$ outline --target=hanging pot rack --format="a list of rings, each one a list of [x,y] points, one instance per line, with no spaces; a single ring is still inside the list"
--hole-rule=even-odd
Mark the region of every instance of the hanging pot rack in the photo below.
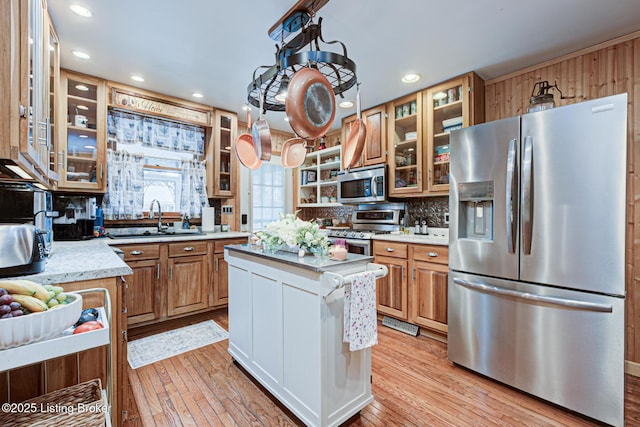
[[[275,98],[284,82],[288,82],[295,72],[304,67],[312,67],[317,69],[327,78],[335,94],[343,97],[342,93],[354,86],[357,82],[356,71],[356,64],[348,58],[346,46],[338,40],[327,42],[323,39],[321,30],[322,18],[319,19],[317,24],[312,21],[315,12],[304,9],[295,9],[280,20],[280,31],[270,30],[270,36],[280,36],[283,43],[281,48],[276,43],[275,65],[257,67],[267,69],[256,77],[254,70],[253,80],[247,87],[247,98],[249,103],[256,107],[260,107],[260,93],[262,97],[262,113],[268,111],[285,111],[285,103]],[[321,43],[327,45],[339,44],[343,50],[339,53],[321,49]],[[296,31],[301,31],[293,39],[284,44],[285,34],[291,34]],[[309,50],[302,50],[308,46]]]

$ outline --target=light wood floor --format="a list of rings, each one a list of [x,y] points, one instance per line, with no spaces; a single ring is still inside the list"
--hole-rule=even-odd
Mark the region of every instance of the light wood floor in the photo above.
[[[591,426],[596,423],[495,382],[451,363],[446,359],[446,345],[424,337],[414,337],[380,326],[379,331],[379,345],[372,350],[372,389],[375,400],[351,420],[351,426]],[[228,340],[220,342],[134,370],[129,369],[130,387],[129,417],[126,426],[287,426],[302,425],[286,409],[275,403],[261,387],[247,377],[227,353]],[[625,405],[627,426],[640,426],[640,379],[627,375]],[[213,319],[224,327],[228,328],[227,313],[214,313]]]

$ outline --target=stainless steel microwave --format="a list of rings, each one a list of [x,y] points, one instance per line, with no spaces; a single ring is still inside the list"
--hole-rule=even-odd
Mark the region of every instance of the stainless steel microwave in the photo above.
[[[338,202],[345,204],[353,204],[383,202],[386,201],[386,170],[385,165],[358,169],[356,170],[344,171],[338,174]]]

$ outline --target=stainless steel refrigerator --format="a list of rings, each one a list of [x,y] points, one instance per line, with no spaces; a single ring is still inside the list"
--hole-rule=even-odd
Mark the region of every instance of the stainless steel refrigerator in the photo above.
[[[451,361],[544,399],[609,424],[624,425],[624,342],[627,95],[621,94],[474,126],[453,132],[451,138],[449,279],[448,286],[448,356]]]

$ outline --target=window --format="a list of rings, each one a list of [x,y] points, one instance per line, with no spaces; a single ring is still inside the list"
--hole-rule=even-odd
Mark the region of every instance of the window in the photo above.
[[[271,158],[272,163],[263,162],[262,166],[258,169],[252,171],[252,230],[255,232],[263,229],[265,225],[279,219],[281,213],[285,213],[285,170],[280,164],[280,158]]]

